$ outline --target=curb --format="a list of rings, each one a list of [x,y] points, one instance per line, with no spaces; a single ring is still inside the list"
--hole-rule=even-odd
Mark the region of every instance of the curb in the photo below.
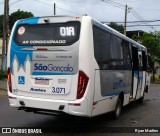
[[[1,88],[0,89],[0,90],[7,91],[7,89]]]

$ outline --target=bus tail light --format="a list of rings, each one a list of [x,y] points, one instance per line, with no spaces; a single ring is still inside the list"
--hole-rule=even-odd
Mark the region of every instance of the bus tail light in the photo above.
[[[77,99],[78,99],[82,98],[86,90],[89,79],[83,71],[79,71],[78,83],[77,94]]]
[[[7,72],[8,84],[9,90],[12,94],[12,85],[11,82],[12,84],[11,79],[11,75],[10,68],[8,68]]]

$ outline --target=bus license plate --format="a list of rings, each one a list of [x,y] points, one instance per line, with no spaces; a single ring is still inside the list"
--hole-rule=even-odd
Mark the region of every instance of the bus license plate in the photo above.
[[[49,80],[45,79],[46,80],[39,79],[35,79],[35,84],[44,85],[49,85]]]

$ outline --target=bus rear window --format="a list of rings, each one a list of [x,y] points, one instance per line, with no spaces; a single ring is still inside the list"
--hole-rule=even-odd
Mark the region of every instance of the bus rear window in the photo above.
[[[16,30],[16,32],[14,38],[15,43],[19,45],[34,46],[65,46],[70,45],[78,41],[80,33],[80,22],[76,21],[75,22],[59,23],[52,23],[42,24],[28,25],[30,24],[19,25]]]

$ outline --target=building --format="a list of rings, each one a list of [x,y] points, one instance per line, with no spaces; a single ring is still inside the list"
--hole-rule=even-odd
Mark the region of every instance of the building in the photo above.
[[[130,38],[134,35],[139,36],[142,36],[144,32],[145,31],[139,30],[136,30],[132,31],[127,31],[126,35],[128,35],[126,36]]]
[[[133,31],[127,31],[126,36],[130,38],[132,38],[133,35],[140,36],[142,36],[144,32],[145,31],[139,30],[135,30]],[[140,40],[134,40],[137,41],[138,43],[142,43],[141,42]]]

